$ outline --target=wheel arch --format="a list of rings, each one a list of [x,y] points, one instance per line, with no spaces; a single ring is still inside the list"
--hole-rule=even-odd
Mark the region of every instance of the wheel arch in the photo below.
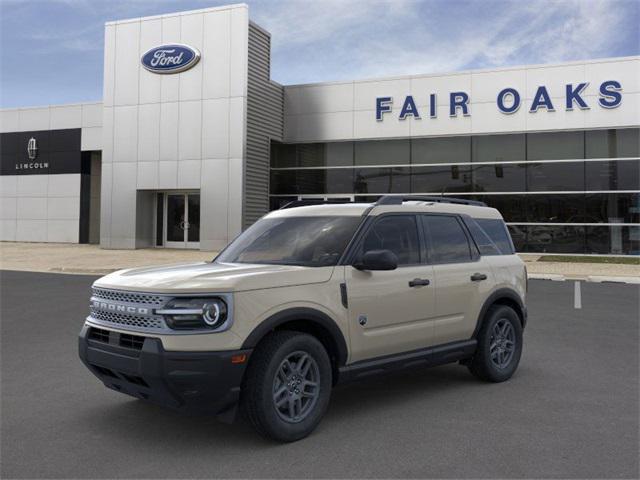
[[[523,330],[526,325],[527,317],[527,310],[519,294],[514,290],[507,288],[501,288],[492,293],[485,301],[480,311],[474,332],[472,338],[476,338],[484,321],[485,321],[488,310],[495,305],[503,305],[511,307],[519,317]]]
[[[334,382],[338,379],[338,368],[345,365],[348,357],[348,351],[345,337],[335,321],[325,313],[312,308],[298,307],[278,312],[267,318],[250,333],[243,343],[242,348],[250,349],[255,348],[270,332],[281,330],[291,330],[310,334],[316,337],[323,345],[327,351],[331,360],[333,372]]]

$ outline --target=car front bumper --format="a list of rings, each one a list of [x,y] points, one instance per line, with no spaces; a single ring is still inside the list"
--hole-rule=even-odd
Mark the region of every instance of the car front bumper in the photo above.
[[[102,381],[108,388],[170,408],[216,414],[233,417],[240,395],[241,382],[252,350],[240,350],[209,352],[187,352],[165,351],[159,339],[137,335],[129,335],[84,324],[79,336],[79,356],[88,369]]]

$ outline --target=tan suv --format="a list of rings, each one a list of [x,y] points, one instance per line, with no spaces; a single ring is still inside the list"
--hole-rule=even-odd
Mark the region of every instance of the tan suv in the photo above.
[[[525,305],[526,270],[516,253],[500,212],[481,203],[443,197],[413,197],[385,196],[374,204],[288,205],[263,217],[229,245],[212,262],[122,270],[94,282],[89,315],[79,336],[80,359],[107,387],[138,398],[181,409],[198,409],[219,414],[222,419],[233,420],[239,403],[259,433],[281,441],[293,441],[305,437],[316,427],[327,409],[333,384],[397,368],[460,362],[481,379],[497,383],[509,379],[518,366],[522,349],[522,334],[527,316]]]

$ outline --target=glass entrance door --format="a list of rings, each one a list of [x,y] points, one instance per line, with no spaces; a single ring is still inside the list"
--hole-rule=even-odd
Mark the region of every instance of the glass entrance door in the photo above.
[[[165,234],[164,245],[170,248],[199,248],[200,216],[200,195],[197,193],[168,193],[164,196],[165,200],[165,206],[164,211],[166,212],[164,220],[165,226],[164,230]]]

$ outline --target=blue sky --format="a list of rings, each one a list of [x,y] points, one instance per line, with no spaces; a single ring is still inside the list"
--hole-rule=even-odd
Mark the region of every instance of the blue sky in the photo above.
[[[562,1],[518,0],[509,1],[455,0],[249,0],[250,18],[272,33],[272,78],[280,83],[289,84],[410,74],[444,72],[490,67],[566,61],[640,54],[640,0],[566,0]],[[106,21],[223,5],[234,1],[196,0],[0,0],[0,107],[28,106],[102,100],[103,25]]]

